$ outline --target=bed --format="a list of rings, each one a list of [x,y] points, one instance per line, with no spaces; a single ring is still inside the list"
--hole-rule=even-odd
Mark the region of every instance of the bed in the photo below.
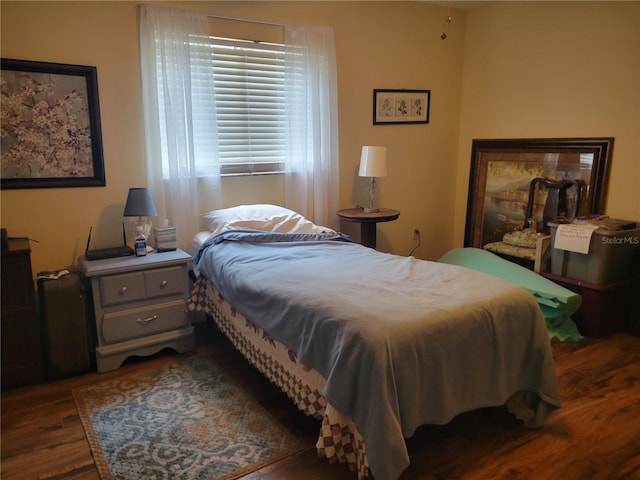
[[[378,252],[353,242],[338,232],[316,225],[292,211],[271,205],[248,205],[213,211],[204,216],[211,230],[195,237],[194,269],[198,275],[188,308],[208,313],[244,356],[292,399],[301,410],[322,420],[316,450],[330,461],[345,462],[363,479],[371,475],[378,480],[396,480],[410,463],[405,442],[421,424],[444,424],[460,413],[484,407],[504,405],[528,427],[537,428],[561,402],[547,328],[538,301],[531,292],[507,280],[451,263],[426,261]]]

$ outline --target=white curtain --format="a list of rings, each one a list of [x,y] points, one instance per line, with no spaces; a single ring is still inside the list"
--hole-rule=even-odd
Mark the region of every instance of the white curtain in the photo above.
[[[159,217],[153,223],[158,227],[166,218],[176,229],[179,247],[189,251],[193,237],[200,229],[200,214],[221,207],[214,90],[213,85],[213,67],[210,58],[210,47],[206,45],[209,34],[207,15],[160,6],[140,5],[139,10],[143,107],[148,187],[152,193]]]
[[[139,13],[143,103],[148,181],[159,215],[156,225],[166,219],[177,228],[179,247],[189,250],[193,236],[200,230],[200,214],[222,206],[220,191],[220,173],[211,51],[207,44],[209,35],[207,14],[154,5],[141,5]],[[339,177],[337,95],[337,78],[333,32],[332,28],[309,26],[285,26],[285,42],[288,53],[285,68],[287,127],[288,145],[285,162],[285,205],[319,224],[338,228]]]
[[[285,72],[287,112],[288,146],[285,170],[285,199],[287,207],[300,213],[318,224],[339,229],[336,213],[339,203],[338,117],[337,110],[337,73],[333,30],[327,27],[307,26],[285,26],[285,44],[288,50]]]

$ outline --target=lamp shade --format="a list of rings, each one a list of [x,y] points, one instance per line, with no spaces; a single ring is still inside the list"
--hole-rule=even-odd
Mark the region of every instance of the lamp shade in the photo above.
[[[157,214],[154,204],[149,191],[147,188],[129,188],[128,196],[124,211],[123,216],[139,216],[137,217],[148,216],[155,217]]]
[[[364,177],[383,177],[387,176],[386,146],[364,146],[362,147],[359,171],[359,176]]]

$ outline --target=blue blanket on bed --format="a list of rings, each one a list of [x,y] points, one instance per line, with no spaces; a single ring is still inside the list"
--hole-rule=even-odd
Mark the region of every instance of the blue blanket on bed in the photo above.
[[[382,253],[351,242],[343,235],[296,235],[233,231],[209,239],[195,257],[198,269],[240,313],[293,351],[300,362],[317,370],[327,381],[322,395],[339,411],[353,418],[365,441],[370,469],[376,480],[396,480],[409,463],[405,440],[422,424],[444,424],[460,413],[481,407],[502,405],[517,392],[532,392],[528,426],[541,426],[548,411],[561,404],[548,333],[538,305],[531,293],[505,280],[457,266]]]

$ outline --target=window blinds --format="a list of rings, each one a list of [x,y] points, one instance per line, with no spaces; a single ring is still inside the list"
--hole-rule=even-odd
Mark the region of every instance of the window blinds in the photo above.
[[[231,39],[211,38],[212,44],[216,115],[218,130],[218,144],[222,174],[246,174],[280,172],[284,171],[285,147],[285,129],[284,46],[275,44],[265,44]]]

